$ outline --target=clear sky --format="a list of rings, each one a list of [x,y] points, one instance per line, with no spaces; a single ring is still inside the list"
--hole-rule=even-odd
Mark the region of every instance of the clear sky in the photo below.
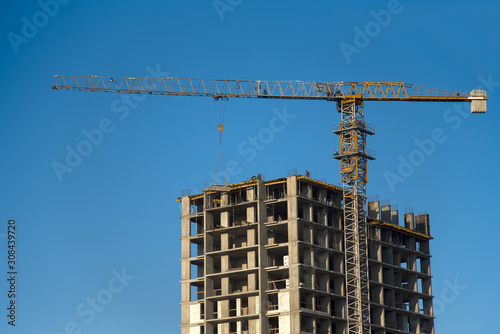
[[[496,304],[500,296],[496,283],[500,270],[495,264],[500,253],[498,214],[498,113],[500,90],[498,1],[259,1],[241,0],[197,1],[95,1],[43,0],[39,1],[3,1],[0,5],[1,64],[0,111],[0,332],[40,334],[99,333],[180,333],[180,210],[176,198],[189,190],[194,194],[212,182],[216,165],[218,136],[214,111],[222,107],[209,98],[154,96],[139,99],[113,94],[50,90],[54,75],[99,75],[137,77],[152,75],[199,78],[273,80],[399,81],[443,89],[487,89],[489,97],[486,115],[469,115],[468,106],[449,103],[366,102],[366,121],[376,127],[376,135],[369,138],[368,146],[377,152],[377,160],[369,163],[367,194],[396,203],[401,211],[412,206],[417,213],[427,211],[431,216],[433,285],[437,333],[493,333],[498,332]],[[331,152],[339,147],[338,137],[330,132],[339,119],[334,103],[308,101],[235,99],[225,102],[224,161],[234,161],[229,182],[243,181],[260,172],[268,179],[286,176],[288,169],[309,170],[313,178],[339,183],[339,166]],[[7,325],[7,222],[12,217],[17,223],[16,328]],[[275,113],[291,115],[267,138]],[[87,155],[67,157],[78,148]],[[265,138],[252,147],[250,137]],[[63,172],[53,169],[65,165]]]

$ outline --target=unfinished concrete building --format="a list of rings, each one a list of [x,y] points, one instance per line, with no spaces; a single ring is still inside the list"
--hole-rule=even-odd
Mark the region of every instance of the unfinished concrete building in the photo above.
[[[342,189],[304,176],[291,176],[269,181],[257,179],[230,185],[230,191],[206,191],[202,194],[182,197],[182,258],[181,303],[182,311],[181,334],[254,334],[275,333],[290,334],[301,333],[328,334],[347,333],[345,282],[344,235],[343,228]],[[398,211],[376,201],[368,203],[368,248],[371,331],[375,334],[410,333],[434,334],[429,245],[429,215],[415,215],[407,212],[404,216],[404,227],[398,225]]]

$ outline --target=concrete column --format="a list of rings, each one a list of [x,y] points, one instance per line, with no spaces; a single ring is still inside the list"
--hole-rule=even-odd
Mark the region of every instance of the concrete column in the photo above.
[[[415,315],[416,316],[411,316],[409,320],[411,330],[413,330],[417,333],[420,333],[420,317]],[[410,311],[417,313],[419,313],[418,297],[416,296],[410,296],[409,299],[409,307]]]
[[[222,194],[221,195],[221,206],[227,206],[229,202],[229,197],[228,193],[224,193]]]
[[[293,289],[290,289],[290,306],[291,304],[290,313],[290,332],[293,333],[301,333],[300,322],[300,296],[298,287]]]
[[[421,240],[420,245],[420,252],[421,252],[425,254],[430,254],[429,240]]]
[[[191,244],[189,238],[191,233],[190,232],[191,223],[190,220],[190,201],[187,196],[182,198],[181,203],[181,214],[182,212],[181,221],[181,259],[186,259],[191,257]]]
[[[205,297],[208,297],[215,296],[213,281],[213,279],[205,279]]]
[[[222,255],[221,258],[221,271],[222,273],[227,272],[230,268],[229,260],[229,256],[227,255]]]
[[[399,225],[399,217],[398,210],[393,210],[390,212],[391,216],[390,223],[394,225],[400,226]]]
[[[421,264],[421,272],[424,274],[431,275],[430,263],[430,259],[426,258],[423,258],[420,260]]]
[[[433,304],[432,299],[424,299],[423,301],[424,313],[431,316],[434,316],[433,309]]]
[[[288,222],[287,227],[288,239],[289,243],[288,250],[290,264],[295,264],[299,263],[299,258],[298,245],[297,241],[299,240],[298,233],[298,223],[297,218],[298,206],[296,192],[296,177],[288,177],[287,182],[288,191],[287,204],[287,210]]]
[[[267,251],[265,247],[267,243],[267,227],[264,225],[267,220],[267,209],[264,201],[266,197],[265,186],[263,180],[258,180],[257,185],[257,192],[256,194],[258,199],[257,210],[257,220],[258,226],[257,230],[258,240],[258,260],[259,266],[258,275],[258,279],[260,283],[259,294],[256,303],[259,306],[257,308],[260,320],[260,326],[258,326],[258,333],[268,333],[268,322],[265,321],[268,308],[268,298],[264,291],[268,285],[268,277],[265,268],[267,264]]]
[[[410,274],[408,278],[408,285],[409,289],[416,292],[418,291],[418,287],[417,276],[416,274]]]
[[[287,178],[287,183],[288,231],[288,235],[289,245],[288,249],[289,253],[289,277],[290,285],[289,294],[290,310],[289,327],[290,333],[300,333],[300,294],[299,290],[300,276],[300,269],[298,265],[299,261],[299,247],[298,243],[299,237],[298,230],[299,228],[297,220],[298,208],[298,198],[297,180],[296,176],[291,176]],[[281,330],[281,321],[280,324],[280,332]]]
[[[380,243],[377,243],[375,244],[376,260],[382,262],[382,248]],[[378,234],[380,235],[380,229],[376,229],[378,230]]]
[[[375,201],[373,202],[369,202],[368,205],[368,216],[375,219],[380,219],[380,203],[379,201]]]
[[[258,283],[257,280],[257,274],[253,273],[249,274],[248,273],[247,279],[248,291],[253,291],[257,290]]]
[[[412,213],[406,213],[404,214],[405,228],[412,230],[415,230],[414,218],[414,214]]]
[[[205,323],[205,334],[213,334],[215,331],[215,327],[216,329],[217,325],[214,325],[210,323]]]
[[[300,270],[297,264],[293,264],[289,265],[289,274],[290,288],[298,288],[300,283],[299,274],[299,270]],[[292,305],[294,305],[293,302]]]
[[[190,312],[189,303],[191,299],[191,289],[189,281],[190,277],[190,261],[189,259],[191,255],[190,231],[190,198],[186,196],[181,199],[181,272],[181,308],[182,310],[181,325],[189,325],[190,321]]]
[[[411,270],[416,271],[418,270],[416,262],[416,254],[412,253],[410,253],[408,257],[408,269]]]
[[[326,204],[327,196],[327,190],[325,189],[320,189],[319,194],[319,198],[318,200],[322,203]]]
[[[409,309],[410,311],[418,313],[419,311],[419,303],[418,305],[419,299],[417,295],[410,295],[409,298]]]
[[[287,177],[287,196],[297,196],[297,177],[295,176],[291,176]]]
[[[311,221],[312,221],[312,205],[308,203],[304,203],[303,206],[303,210],[304,220]]]
[[[229,235],[227,232],[221,234],[221,250],[226,250],[232,248],[232,244],[230,244]]]
[[[190,235],[190,222],[189,218],[190,214],[190,201],[189,197],[186,196],[181,199],[181,220],[182,224],[181,229],[181,236],[184,237],[189,237]]]
[[[426,295],[432,295],[431,280],[430,278],[422,278],[422,293]]]
[[[181,279],[184,280],[188,280],[191,278],[190,275],[190,263],[189,259],[182,259],[181,262]]]
[[[327,220],[327,209],[325,208],[321,208],[318,217],[319,217],[318,222],[319,224],[324,225],[328,225]]]
[[[229,213],[226,211],[220,213],[221,220],[221,226],[225,227],[229,227]]]
[[[391,223],[391,206],[389,205],[385,205],[381,207],[381,220],[388,223]]]
[[[247,191],[247,200],[249,201],[253,201],[257,199],[257,197],[255,191],[253,187],[249,187],[251,188],[247,188],[246,193]],[[262,183],[262,181],[260,180],[258,180],[258,183]],[[265,194],[264,192],[264,197],[262,198],[265,198]]]
[[[377,282],[382,283],[383,283],[383,268],[381,264],[372,264],[370,267],[370,279]]]
[[[181,293],[182,307],[182,311],[181,324],[184,325],[189,324],[189,311],[190,291],[190,283],[188,282],[181,282]]]
[[[247,266],[249,269],[257,267],[257,253],[254,251],[250,251],[248,252],[247,253]],[[266,265],[267,264],[263,264],[264,268]]]
[[[230,285],[229,278],[227,277],[222,277],[221,280],[221,293],[222,295],[226,295],[230,293]],[[219,311],[220,313],[220,308]]]
[[[256,230],[254,229],[248,229],[247,232],[247,246],[252,246],[256,245]]]
[[[256,221],[255,211],[255,207],[252,206],[247,208],[247,216],[246,220],[249,222],[256,222],[257,220]],[[262,220],[265,221],[267,220]]]

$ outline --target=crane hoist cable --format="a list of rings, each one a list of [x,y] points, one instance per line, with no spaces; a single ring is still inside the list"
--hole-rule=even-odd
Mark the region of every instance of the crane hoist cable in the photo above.
[[[225,167],[223,154],[222,139],[222,132],[224,128],[225,104],[223,99],[221,99],[221,103],[219,105],[219,111],[217,111],[217,102],[218,101],[214,100],[214,111],[217,128],[219,135],[218,147],[216,167],[214,181],[214,185],[217,185],[217,179],[219,163],[219,158],[220,156],[222,170],[222,174],[224,181],[224,185],[227,186]]]

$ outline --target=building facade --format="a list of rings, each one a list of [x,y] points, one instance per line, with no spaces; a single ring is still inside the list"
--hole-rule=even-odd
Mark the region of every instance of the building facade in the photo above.
[[[256,334],[273,333],[290,334],[301,333],[328,334],[347,333],[345,282],[344,235],[343,231],[342,188],[299,175],[268,181],[257,179],[230,185],[227,189],[205,190],[204,193],[180,198],[182,211],[181,300],[182,313],[181,334]],[[398,225],[398,212],[376,201],[368,203],[368,247],[371,329],[373,334],[412,333],[434,334],[429,242],[429,216],[410,213],[404,214],[404,227]]]

